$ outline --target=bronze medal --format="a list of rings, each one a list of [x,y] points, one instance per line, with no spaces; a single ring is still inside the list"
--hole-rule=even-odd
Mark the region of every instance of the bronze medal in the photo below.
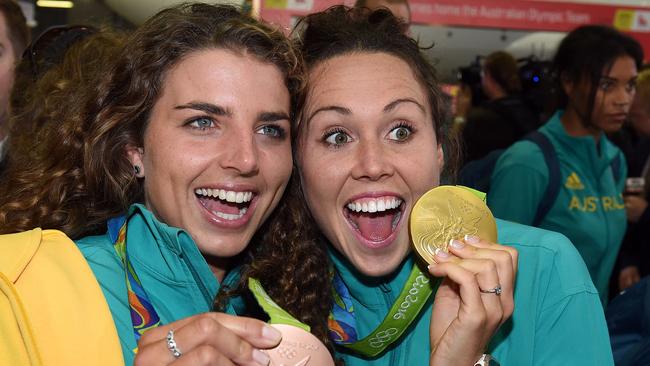
[[[273,324],[272,326],[279,330],[282,334],[282,341],[277,347],[265,351],[271,359],[270,366],[334,366],[334,361],[326,346],[317,338],[313,334],[295,326],[282,324]]]
[[[495,220],[485,202],[469,189],[459,186],[438,186],[424,194],[415,204],[410,214],[410,227],[412,243],[417,253],[428,263],[434,263],[434,254],[437,248],[446,251],[451,239],[462,240],[465,235],[474,235],[493,242],[497,241],[497,233]]]

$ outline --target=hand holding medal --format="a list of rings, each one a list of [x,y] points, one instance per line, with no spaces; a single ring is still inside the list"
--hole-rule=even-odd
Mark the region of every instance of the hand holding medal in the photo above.
[[[497,237],[495,220],[484,202],[482,193],[464,187],[440,186],[429,191],[420,198],[412,210],[410,221],[411,234],[415,251],[430,265],[429,270],[432,275],[443,278],[434,299],[430,329],[431,354],[430,365],[461,364],[473,364],[484,352],[490,340],[500,325],[510,317],[514,309],[513,294],[518,255],[515,249],[494,243]]]

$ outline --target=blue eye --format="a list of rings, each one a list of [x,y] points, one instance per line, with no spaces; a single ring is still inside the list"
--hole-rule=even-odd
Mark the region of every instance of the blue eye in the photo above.
[[[400,142],[406,141],[410,136],[412,134],[412,130],[409,126],[401,125],[392,129],[389,134],[388,137],[390,140],[394,140]]]
[[[207,117],[200,117],[190,121],[189,126],[203,130],[215,127],[215,122],[211,119]]]
[[[276,125],[267,125],[260,127],[257,131],[257,133],[268,136],[281,139],[285,137],[286,133],[285,129]]]
[[[333,146],[340,146],[344,144],[352,141],[351,137],[346,133],[343,131],[339,129],[326,133],[325,138],[325,142]]]

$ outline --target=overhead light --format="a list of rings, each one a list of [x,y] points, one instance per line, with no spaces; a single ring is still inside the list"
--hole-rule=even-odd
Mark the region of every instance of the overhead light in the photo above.
[[[72,1],[47,0],[39,0],[35,3],[40,7],[59,8],[72,8],[74,5]]]

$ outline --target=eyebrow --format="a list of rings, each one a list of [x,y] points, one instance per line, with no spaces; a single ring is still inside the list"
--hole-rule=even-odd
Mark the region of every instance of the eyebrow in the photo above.
[[[615,82],[619,80],[619,79],[605,75],[602,75],[601,78],[601,80],[611,81]],[[634,75],[634,76],[627,80],[630,81],[635,81],[638,77],[638,75]]]
[[[222,107],[214,104],[202,102],[192,102],[174,107],[177,110],[190,109],[202,111],[213,115],[224,116],[232,117],[233,114],[232,111],[227,108]]]
[[[386,113],[391,111],[395,109],[399,104],[404,103],[412,103],[416,105],[423,113],[426,113],[425,107],[414,99],[410,98],[400,98],[389,103],[383,108],[383,112]],[[349,115],[353,113],[350,110],[350,109],[338,106],[325,106],[327,107],[320,108],[313,113],[311,115],[307,120],[308,123],[316,114],[321,112],[332,111],[336,112],[343,115]]]
[[[290,120],[290,118],[288,114],[284,112],[262,112],[258,117],[258,121],[263,122],[273,122],[285,120]]]
[[[202,111],[209,114],[213,115],[231,117],[235,114],[230,109],[219,106],[211,103],[199,102],[191,102],[186,104],[173,107],[177,110],[190,109]],[[274,122],[284,120],[289,120],[290,118],[288,114],[284,112],[263,112],[258,115],[257,120],[263,122]]]
[[[324,112],[331,111],[344,115],[349,115],[353,113],[350,110],[350,109],[338,106],[328,106],[320,108],[311,114],[307,120],[307,122],[311,121],[314,117],[316,115],[319,113]]]
[[[389,112],[396,108],[399,104],[404,103],[412,103],[416,105],[422,112],[426,114],[426,111],[423,105],[422,105],[414,99],[410,98],[402,98],[394,101],[385,106],[383,110],[385,112]]]

